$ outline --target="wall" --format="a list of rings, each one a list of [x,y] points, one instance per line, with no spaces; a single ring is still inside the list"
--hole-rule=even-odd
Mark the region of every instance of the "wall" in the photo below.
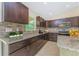
[[[2,15],[2,2],[0,2],[0,37],[3,37],[5,34],[4,30],[5,32],[5,27],[3,25],[2,20],[3,22]]]
[[[0,1],[0,22],[2,21],[2,12],[1,14],[2,10],[2,3]],[[2,49],[1,40],[0,43],[0,57],[2,54]],[[1,23],[0,25],[0,38],[2,35],[1,33],[3,29],[2,28]]]
[[[2,17],[2,3],[0,1],[0,22],[3,20],[1,19]]]
[[[62,18],[70,17],[79,16],[79,7],[76,7],[72,9],[65,12],[52,17],[50,20],[52,20]]]
[[[29,24],[26,24],[25,27],[26,32],[27,31],[31,31],[36,30],[36,16],[38,16],[35,12],[29,9]]]

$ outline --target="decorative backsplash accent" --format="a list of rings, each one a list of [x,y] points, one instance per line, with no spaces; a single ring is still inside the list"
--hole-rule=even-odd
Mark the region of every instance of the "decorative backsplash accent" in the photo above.
[[[25,27],[25,31],[33,31],[34,30],[36,26],[36,22],[34,18],[30,16],[29,19],[29,24],[25,24],[24,27]]]

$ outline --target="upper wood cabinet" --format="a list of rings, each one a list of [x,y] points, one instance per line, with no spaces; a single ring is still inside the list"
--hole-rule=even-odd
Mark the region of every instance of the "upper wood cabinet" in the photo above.
[[[47,21],[47,27],[59,27],[59,24],[62,24],[64,22],[70,22],[72,28],[73,27],[79,27],[79,16],[75,16],[77,17],[64,18],[60,19],[52,20]]]
[[[28,22],[28,17],[29,19],[28,15],[29,17],[28,12],[29,12],[27,7],[22,4],[19,2],[4,2],[4,20],[8,22],[12,22],[16,23],[27,24]]]
[[[46,22],[42,17],[38,16],[36,18],[36,23],[37,27],[46,27]]]

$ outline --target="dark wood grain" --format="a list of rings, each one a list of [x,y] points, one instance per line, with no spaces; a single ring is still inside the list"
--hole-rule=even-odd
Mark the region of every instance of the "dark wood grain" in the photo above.
[[[29,17],[28,12],[28,8],[22,4],[18,2],[4,2],[4,20],[8,22],[12,22],[16,23],[27,24],[28,22],[28,17],[29,19],[28,15]]]
[[[48,40],[44,40],[41,36],[41,39],[40,36],[35,36],[35,37],[28,39],[27,39],[23,41],[18,42],[11,44],[9,50],[10,50],[10,54],[8,55],[13,56],[32,56],[36,54],[45,44],[47,41]],[[29,43],[28,41],[29,39]],[[27,43],[24,43],[25,42]],[[30,44],[27,44],[28,43]],[[25,47],[25,45],[26,45],[26,46]],[[13,52],[12,53],[12,51],[13,51]]]
[[[32,37],[32,38],[27,39],[17,42],[14,43],[9,45],[9,55],[12,56],[33,56],[45,45],[47,41],[50,41],[57,42],[57,35],[59,34],[55,33],[48,33],[44,34]]]
[[[38,27],[42,27],[46,28],[46,22],[44,18],[40,16],[36,16],[36,26]]]
[[[30,44],[30,40],[21,40],[23,41],[16,42],[9,45],[9,54],[11,54],[24,47]]]
[[[77,16],[73,17],[64,18],[52,20],[45,21],[47,22],[47,27],[51,27],[50,28],[54,27],[58,27],[58,25],[64,22],[70,22],[71,23],[71,27],[79,27],[79,16]]]
[[[46,38],[45,39],[49,41],[57,42],[57,37],[58,33],[49,33],[45,34]]]

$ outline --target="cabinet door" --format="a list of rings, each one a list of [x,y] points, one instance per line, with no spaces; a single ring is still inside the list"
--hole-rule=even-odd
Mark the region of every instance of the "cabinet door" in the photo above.
[[[57,41],[57,33],[50,33],[48,34],[49,40],[50,41],[58,42]]]
[[[38,40],[44,40],[45,39],[45,35],[43,34],[38,36],[37,35]]]
[[[28,12],[28,8],[26,7],[27,8],[23,7],[22,10],[23,8],[22,12],[23,10],[23,16],[22,14],[24,23],[28,23],[28,20],[29,16],[28,18],[29,13]]]
[[[40,22],[40,27],[44,27],[45,29],[46,25],[46,21],[42,21],[44,22]]]
[[[40,16],[36,16],[36,26],[39,27],[40,27]]]
[[[47,20],[47,25],[50,29],[52,26],[52,20],[48,21]]]
[[[9,45],[9,52],[10,54],[15,52],[20,49],[30,44],[30,40],[22,40],[24,41],[17,42]]]
[[[34,43],[34,42],[38,41],[37,35],[36,37],[31,38],[30,40],[30,44]]]
[[[16,22],[18,19],[18,17],[19,13],[18,15],[19,11],[17,3],[11,2],[13,3],[9,2],[4,2],[4,17],[5,21],[14,22]]]
[[[44,35],[44,40],[49,40],[49,36],[48,38],[49,34],[47,33],[45,34]]]
[[[18,43],[10,44],[9,47],[9,53],[12,53],[21,48],[22,48],[23,44],[23,42],[16,42]]]
[[[35,42],[30,45],[27,46],[19,50],[18,50],[15,52],[9,55],[12,56],[33,56],[44,46],[47,41],[45,40],[39,40]]]
[[[23,5],[20,3],[18,3],[19,8],[20,12],[18,13],[20,13],[19,18],[19,22],[22,23],[26,23],[24,24],[28,23],[28,17],[29,19],[28,14],[28,8]]]
[[[45,44],[47,41],[45,40],[39,40],[30,45],[30,49],[29,54],[32,56],[36,54]]]
[[[4,2],[4,17],[5,21],[9,22],[20,23],[24,24],[28,23],[28,8],[22,4],[18,2]]]
[[[38,16],[36,18],[36,26],[39,27],[46,27],[46,22],[42,17]]]
[[[12,56],[30,56],[29,50],[30,52],[29,47],[28,45],[27,47],[23,47],[25,48],[20,49],[15,52],[9,55]]]

